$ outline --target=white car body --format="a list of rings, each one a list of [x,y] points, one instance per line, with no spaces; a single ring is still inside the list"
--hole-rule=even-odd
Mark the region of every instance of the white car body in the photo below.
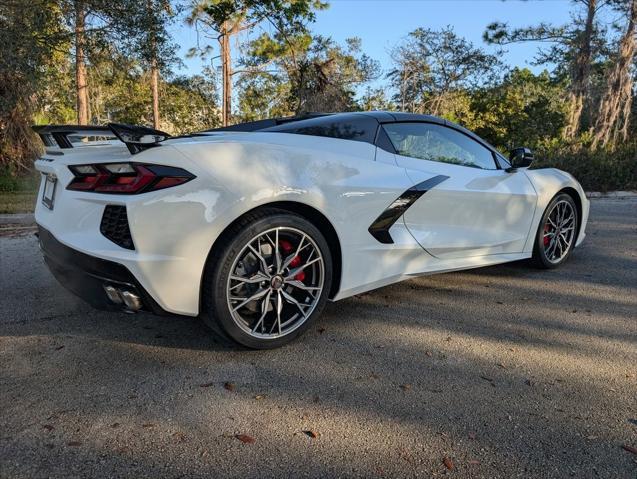
[[[200,313],[202,276],[207,259],[221,233],[235,220],[251,210],[270,204],[301,205],[328,220],[334,234],[330,247],[340,254],[331,300],[338,300],[419,275],[480,267],[532,257],[535,234],[547,205],[559,191],[568,191],[580,201],[581,217],[576,244],[583,242],[590,204],[578,182],[568,173],[553,169],[507,171],[503,169],[486,170],[401,156],[367,142],[281,132],[209,132],[190,137],[168,139],[133,156],[123,144],[110,141],[67,149],[49,147],[35,167],[44,175],[54,175],[57,179],[53,210],[38,201],[35,213],[36,222],[62,244],[84,254],[124,265],[164,311],[193,317]],[[196,178],[179,186],[133,195],[118,195],[66,190],[74,176],[67,166],[118,162],[146,163],[184,168]],[[389,230],[393,243],[382,243],[368,231],[371,225],[393,202],[409,189],[438,175],[449,177],[419,197]],[[122,248],[100,233],[100,222],[106,205],[125,205],[135,250]],[[43,196],[44,180],[38,196]]]

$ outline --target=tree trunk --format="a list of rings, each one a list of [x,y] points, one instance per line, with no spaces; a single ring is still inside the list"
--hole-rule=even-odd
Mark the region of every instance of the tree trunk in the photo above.
[[[628,139],[628,129],[631,111],[633,82],[631,74],[631,66],[635,56],[636,48],[635,29],[637,21],[637,0],[632,0],[630,6],[630,13],[627,28],[619,43],[619,50],[617,58],[608,74],[606,90],[601,100],[599,114],[594,128],[593,147],[606,146],[621,139],[625,141]]]
[[[158,129],[160,128],[159,95],[159,68],[157,59],[158,55],[154,21],[150,23],[150,51],[151,55],[150,68],[150,75],[152,98],[153,124],[153,128]],[[147,0],[147,6],[149,18],[153,18],[154,12],[154,8],[152,0]]]
[[[75,5],[76,14],[75,23],[76,85],[77,122],[81,125],[89,124],[89,109],[86,62],[85,53],[86,42],[85,29],[86,11],[82,1],[77,1]]]
[[[229,126],[231,119],[232,80],[231,82],[232,74],[231,56],[230,45],[230,40],[231,30],[228,22],[224,22],[221,33],[220,44],[221,42],[222,70],[222,126]]]
[[[570,109],[568,123],[564,135],[567,138],[572,138],[577,135],[581,128],[582,113],[586,102],[588,98],[590,75],[592,56],[592,41],[595,17],[597,6],[597,0],[588,0],[588,6],[587,18],[579,49],[575,61],[573,77],[573,82],[570,94]]]
[[[156,58],[153,58],[151,65],[151,84],[152,96],[153,118],[153,126],[156,130],[160,128],[159,96],[159,67],[158,69]]]

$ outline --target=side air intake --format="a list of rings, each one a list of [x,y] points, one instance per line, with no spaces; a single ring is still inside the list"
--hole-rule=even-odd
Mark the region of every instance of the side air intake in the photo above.
[[[119,205],[107,205],[104,210],[100,226],[100,232],[109,240],[125,249],[133,250],[135,249],[128,222],[126,207]]]

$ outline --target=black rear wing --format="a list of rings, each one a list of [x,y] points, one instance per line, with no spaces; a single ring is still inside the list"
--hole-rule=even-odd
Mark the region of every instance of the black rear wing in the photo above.
[[[160,142],[170,137],[167,133],[147,127],[114,123],[110,123],[105,126],[81,125],[55,125],[33,126],[33,130],[38,134],[46,147],[58,147],[62,149],[76,148],[82,146],[91,146],[108,143],[109,141],[118,140],[125,144],[131,153],[135,154],[152,147],[158,146]]]

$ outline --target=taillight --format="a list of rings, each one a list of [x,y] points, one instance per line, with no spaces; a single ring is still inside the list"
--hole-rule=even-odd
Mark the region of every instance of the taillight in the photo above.
[[[187,171],[180,168],[167,166],[132,163],[113,163],[107,164],[74,165],[68,167],[75,176],[66,188],[70,190],[117,194],[135,194],[162,189],[186,183],[196,177]]]

